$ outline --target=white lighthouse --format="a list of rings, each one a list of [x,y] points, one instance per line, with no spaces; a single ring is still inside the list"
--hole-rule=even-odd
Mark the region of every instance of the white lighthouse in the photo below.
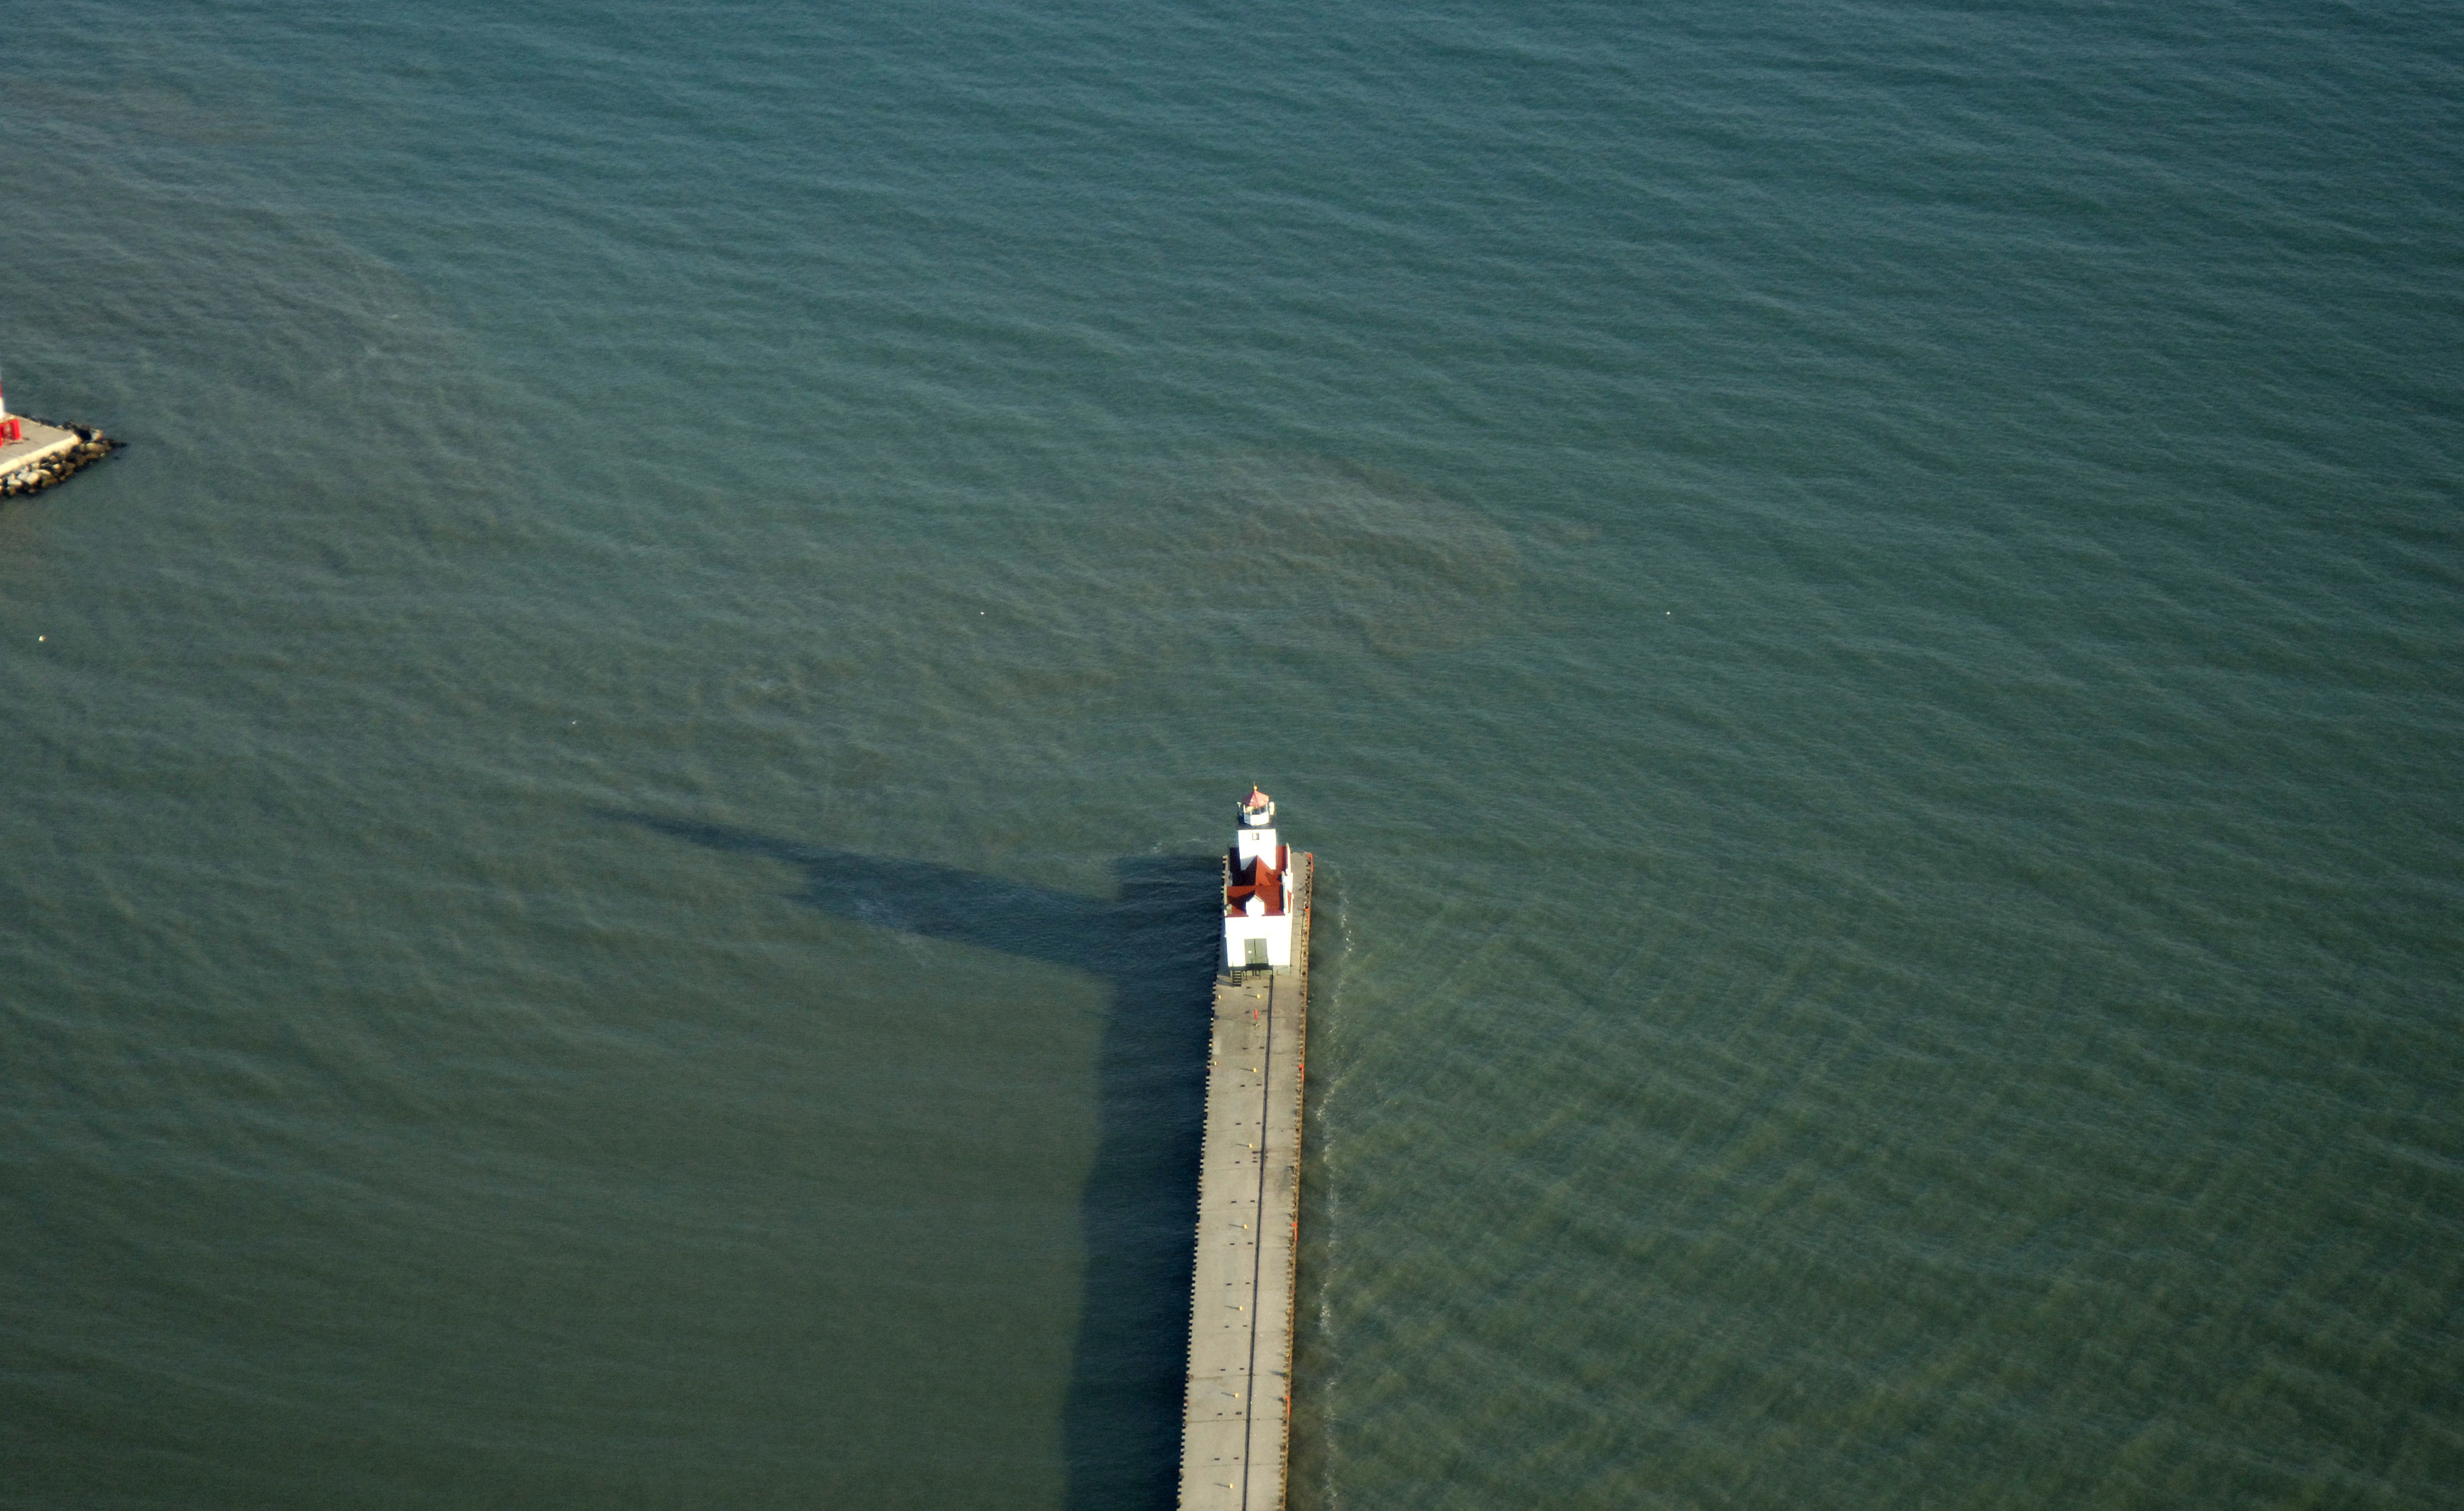
[[[1223,893],[1224,966],[1227,970],[1266,967],[1283,968],[1291,966],[1292,935],[1291,900],[1287,885],[1288,851],[1279,840],[1274,825],[1275,804],[1255,786],[1240,805],[1235,845],[1225,857]]]

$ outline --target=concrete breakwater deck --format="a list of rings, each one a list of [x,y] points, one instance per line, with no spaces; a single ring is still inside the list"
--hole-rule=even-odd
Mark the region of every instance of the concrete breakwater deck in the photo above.
[[[1184,1511],[1279,1511],[1285,1504],[1290,1407],[1309,953],[1314,857],[1301,854],[1292,866],[1292,966],[1220,978],[1215,996],[1201,1164],[1179,1502]]]
[[[53,485],[96,461],[105,458],[119,444],[95,428],[73,425],[57,425],[25,416],[11,416],[21,437],[0,440],[0,497],[34,492]]]

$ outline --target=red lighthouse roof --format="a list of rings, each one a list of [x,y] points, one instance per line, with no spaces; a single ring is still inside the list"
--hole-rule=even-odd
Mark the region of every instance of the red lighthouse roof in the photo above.
[[[1282,916],[1287,910],[1283,867],[1287,863],[1288,846],[1279,846],[1273,857],[1263,855],[1246,862],[1227,861],[1224,890],[1226,916],[1245,913],[1248,901],[1254,897],[1260,901],[1263,916]]]

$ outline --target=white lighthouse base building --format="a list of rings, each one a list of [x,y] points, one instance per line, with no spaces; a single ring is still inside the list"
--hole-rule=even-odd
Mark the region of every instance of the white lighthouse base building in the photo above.
[[[1255,787],[1242,802],[1235,845],[1225,857],[1223,893],[1224,941],[1223,967],[1228,971],[1261,968],[1288,968],[1292,963],[1293,925],[1288,884],[1289,855],[1274,828],[1274,803]]]

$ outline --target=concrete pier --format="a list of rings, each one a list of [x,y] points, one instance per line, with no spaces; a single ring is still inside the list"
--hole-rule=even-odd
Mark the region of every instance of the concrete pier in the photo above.
[[[1285,1505],[1291,1391],[1309,948],[1314,857],[1301,854],[1291,868],[1294,934],[1289,967],[1220,978],[1215,996],[1201,1166],[1179,1504],[1183,1511],[1280,1511]]]
[[[64,455],[78,444],[79,437],[71,431],[34,420],[18,416],[24,438],[16,440],[0,440],[0,475],[5,475]]]
[[[109,455],[118,443],[92,428],[60,426],[23,416],[8,416],[19,433],[17,439],[0,437],[0,497],[36,491],[52,485]]]

